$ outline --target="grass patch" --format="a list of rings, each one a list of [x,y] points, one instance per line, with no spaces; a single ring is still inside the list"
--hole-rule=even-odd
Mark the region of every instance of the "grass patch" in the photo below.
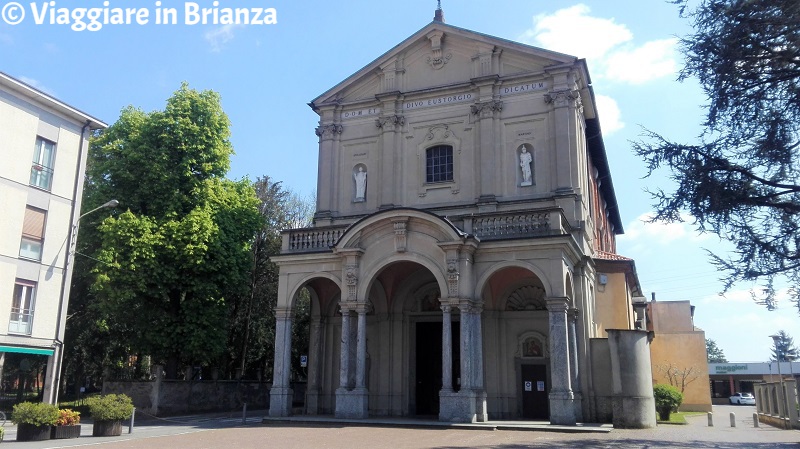
[[[675,412],[670,415],[669,421],[656,420],[658,424],[680,424],[678,425],[688,424],[686,420],[686,416],[691,416],[704,415],[704,412]]]

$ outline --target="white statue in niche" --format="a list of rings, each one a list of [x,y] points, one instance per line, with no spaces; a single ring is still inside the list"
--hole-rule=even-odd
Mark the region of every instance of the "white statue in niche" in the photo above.
[[[522,173],[522,181],[520,186],[532,186],[532,154],[528,150],[527,146],[524,144],[520,146],[519,163]]]
[[[355,182],[356,189],[355,202],[361,202],[365,201],[365,195],[367,180],[367,172],[365,171],[363,166],[359,165],[357,171],[353,175]]]

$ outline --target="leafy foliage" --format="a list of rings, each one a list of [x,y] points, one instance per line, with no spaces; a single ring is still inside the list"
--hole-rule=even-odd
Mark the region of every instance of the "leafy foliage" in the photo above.
[[[726,363],[728,362],[721,348],[717,344],[714,340],[710,339],[706,339],[707,359],[708,363]]]
[[[659,418],[663,421],[669,421],[669,417],[672,411],[677,409],[681,404],[683,400],[683,395],[675,386],[660,384],[656,384],[654,387],[654,396],[657,410],[659,414]]]
[[[93,420],[98,421],[116,421],[131,418],[134,407],[131,398],[123,394],[107,394],[109,395],[94,396],[87,398],[86,402]]]
[[[651,174],[662,168],[669,170],[676,186],[673,191],[654,190],[655,210],[654,221],[678,222],[684,212],[690,213],[701,231],[714,233],[734,244],[735,252],[731,257],[711,256],[714,263],[725,272],[725,290],[740,280],[763,282],[763,295],[753,295],[756,300],[771,309],[776,307],[775,280],[783,277],[791,283],[795,302],[800,306],[797,297],[800,273],[800,165],[797,160],[800,143],[800,20],[800,3],[795,0],[703,0],[691,11],[686,0],[675,0],[691,21],[695,31],[681,41],[686,61],[679,79],[697,78],[707,98],[705,128],[695,144],[674,142],[652,131],[646,131],[645,140],[633,143],[635,152],[645,160]]]
[[[271,369],[274,356],[274,331],[275,324],[274,307],[277,301],[278,266],[268,258],[280,253],[281,243],[280,231],[284,229],[309,226],[314,205],[313,199],[302,197],[284,188],[281,184],[264,175],[253,183],[259,202],[259,213],[262,219],[260,229],[256,232],[250,247],[250,255],[253,261],[248,290],[232,298],[229,306],[228,319],[231,324],[228,340],[228,350],[231,367],[246,376],[254,369],[262,372],[267,378],[271,378]],[[293,333],[303,333],[300,316],[296,315]],[[304,342],[308,342],[308,330],[306,325]]]
[[[781,330],[776,335],[778,336],[777,341],[773,340],[773,344],[771,357],[770,361],[781,361],[779,362],[793,361],[798,359],[798,349],[795,345],[792,337],[788,335],[785,331]]]
[[[113,343],[107,356],[121,365],[129,364],[133,353],[137,361],[144,360],[143,354],[152,356],[155,363],[165,363],[167,378],[176,378],[180,364],[207,364],[216,361],[224,352],[227,332],[226,299],[246,289],[251,260],[248,254],[248,245],[260,223],[255,194],[248,180],[236,182],[221,178],[227,172],[232,149],[229,140],[229,122],[221,107],[217,93],[192,91],[185,83],[167,102],[165,110],[148,113],[128,107],[117,122],[93,139],[86,186],[87,208],[110,198],[120,199],[121,207],[89,234],[91,242],[80,247],[92,252],[88,257],[94,262],[88,270],[81,271],[83,286],[78,290],[92,292],[95,306],[83,305],[87,325],[97,334]]]
[[[56,405],[40,402],[35,403],[31,402],[23,402],[13,406],[13,410],[11,419],[14,424],[28,424],[36,426],[50,426],[55,425],[59,417],[59,410]]]
[[[71,409],[59,409],[59,416],[55,424],[57,426],[63,426],[76,425],[80,423],[80,412],[75,411]]]

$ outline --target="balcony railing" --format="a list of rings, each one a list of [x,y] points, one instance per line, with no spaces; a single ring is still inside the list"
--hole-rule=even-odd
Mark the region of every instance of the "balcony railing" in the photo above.
[[[491,240],[551,235],[551,231],[561,231],[560,213],[556,211],[543,211],[539,212],[494,214],[486,216],[479,216],[471,217],[472,227],[472,233],[482,240]],[[554,221],[553,218],[560,218]]]
[[[9,333],[17,334],[30,335],[32,331],[33,311],[28,309],[23,309],[12,307],[9,324]]]
[[[482,241],[537,237],[568,234],[571,229],[560,209],[547,209],[521,212],[504,212],[447,217],[462,230],[477,237]],[[347,229],[348,225],[314,228],[306,228],[287,230],[283,232],[282,254],[327,251],[335,245]]]
[[[343,226],[314,228],[305,228],[288,230],[283,232],[283,240],[282,253],[311,252],[316,252],[329,250],[338,240],[344,233],[348,225],[341,225]]]

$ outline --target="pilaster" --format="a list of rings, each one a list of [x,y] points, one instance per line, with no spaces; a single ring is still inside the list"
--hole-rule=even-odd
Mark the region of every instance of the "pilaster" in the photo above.
[[[551,391],[549,395],[550,409],[550,424],[569,425],[574,425],[576,421],[574,405],[574,397],[571,388],[570,362],[568,338],[567,317],[568,299],[564,297],[547,298],[547,309],[549,313],[549,330],[551,373]]]
[[[275,344],[273,385],[270,391],[270,406],[269,415],[275,417],[283,417],[291,415],[291,410],[293,393],[290,387],[289,380],[291,357],[291,335],[293,314],[291,310],[280,309],[275,311],[276,317],[276,333]]]

